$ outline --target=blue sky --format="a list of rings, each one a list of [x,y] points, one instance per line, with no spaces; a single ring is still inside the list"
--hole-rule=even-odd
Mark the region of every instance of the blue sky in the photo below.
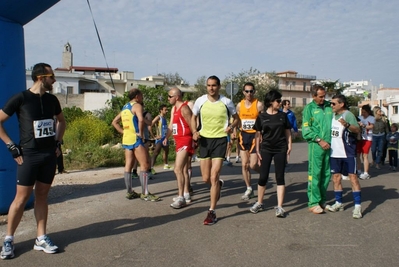
[[[198,77],[216,75],[223,79],[230,74],[254,68],[262,72],[294,70],[300,74],[315,75],[320,79],[347,81],[371,80],[372,85],[399,88],[399,37],[398,30],[399,20],[399,3],[394,0],[354,0],[348,1],[294,0],[280,1],[258,0],[170,0],[166,1],[148,0],[89,0],[104,47],[109,67],[116,67],[121,71],[133,71],[136,78],[163,73],[178,73],[192,84],[196,83]],[[86,0],[62,0],[37,18],[25,26],[26,67],[30,67],[38,62],[47,62],[55,68],[61,66],[62,52],[65,43],[70,42],[74,56],[74,65],[106,67],[106,63],[103,57]]]

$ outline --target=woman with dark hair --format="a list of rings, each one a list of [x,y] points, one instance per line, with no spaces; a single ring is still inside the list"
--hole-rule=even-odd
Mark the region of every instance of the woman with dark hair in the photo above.
[[[385,138],[386,140],[386,135],[390,130],[387,122],[383,119],[382,112],[381,108],[377,106],[373,108],[374,112],[375,122],[373,129],[372,130],[372,145],[371,147],[373,163],[374,164],[376,169],[381,169],[380,164],[384,163],[383,162],[382,157],[383,159],[384,149],[384,148],[386,144]]]
[[[372,131],[375,123],[375,119],[372,115],[373,113],[369,104],[362,106],[361,112],[361,116],[359,116],[360,122],[359,120],[359,125],[362,131],[362,138],[357,144],[357,172],[360,179],[369,179],[370,177],[368,172],[369,166],[368,154],[370,150],[372,142]],[[363,160],[364,170],[365,172],[361,173],[361,156]]]
[[[274,160],[276,179],[277,183],[277,207],[275,207],[276,215],[278,217],[285,217],[285,212],[282,207],[285,193],[285,185],[284,172],[288,156],[289,156],[292,147],[291,134],[291,125],[287,117],[286,113],[280,111],[281,101],[282,94],[276,90],[270,90],[265,96],[264,102],[265,112],[259,114],[253,127],[256,131],[256,148],[258,159],[258,163],[260,167],[260,175],[258,183],[258,201],[249,209],[253,214],[263,210],[263,198],[266,188],[266,184],[269,176],[271,163]]]

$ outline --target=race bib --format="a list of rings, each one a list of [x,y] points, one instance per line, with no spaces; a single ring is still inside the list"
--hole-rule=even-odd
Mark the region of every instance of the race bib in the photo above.
[[[33,121],[33,125],[34,135],[36,139],[50,137],[55,136],[54,125],[54,120],[52,119],[45,119],[43,120],[39,120]]]
[[[178,127],[176,123],[175,122],[172,126],[172,131],[173,135],[177,135],[178,133],[177,127],[178,129]]]
[[[255,119],[243,119],[242,122],[242,130],[252,130],[255,123]]]

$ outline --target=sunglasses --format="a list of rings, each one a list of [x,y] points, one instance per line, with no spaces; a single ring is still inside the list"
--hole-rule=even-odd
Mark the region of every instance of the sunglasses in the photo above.
[[[338,103],[331,102],[330,105],[334,106]]]
[[[171,98],[175,96],[176,95],[170,96],[172,95],[168,95],[168,98]]]
[[[39,75],[36,77],[49,77],[53,79],[55,78],[54,74],[42,74],[44,75]]]
[[[275,100],[277,103],[281,103],[282,101],[282,99],[277,99]]]
[[[248,93],[253,94],[254,92],[254,90],[244,90],[245,93]]]

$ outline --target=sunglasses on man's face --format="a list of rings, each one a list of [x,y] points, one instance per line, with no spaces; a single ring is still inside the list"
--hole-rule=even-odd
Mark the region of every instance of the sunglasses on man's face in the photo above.
[[[282,101],[282,99],[277,99],[275,100],[277,103],[281,103]]]
[[[245,93],[248,93],[253,94],[254,92],[254,90],[244,90]]]

